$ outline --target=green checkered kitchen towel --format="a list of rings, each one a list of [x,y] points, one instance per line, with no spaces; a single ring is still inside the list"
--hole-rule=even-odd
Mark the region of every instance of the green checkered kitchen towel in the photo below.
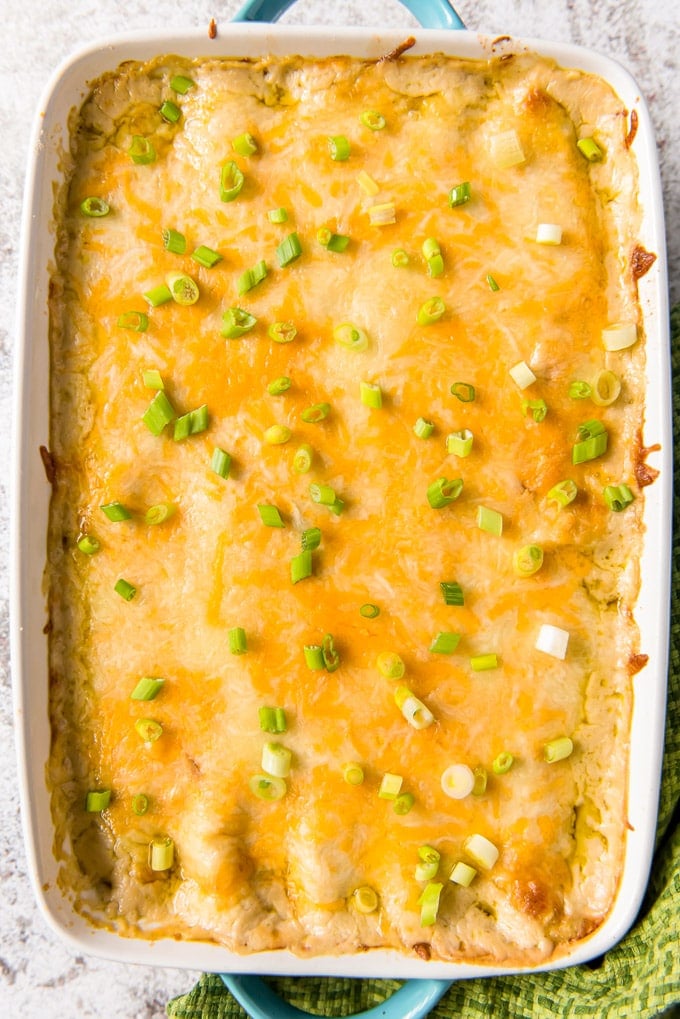
[[[672,311],[673,420],[675,437],[674,516],[669,693],[664,764],[658,824],[657,847],[650,883],[638,919],[627,937],[600,961],[551,973],[471,980],[455,983],[432,1012],[432,1019],[544,1019],[574,1017],[600,1019],[651,1019],[675,1005],[680,1016],[680,947],[678,934],[680,906],[680,818],[678,808],[680,793],[680,305]],[[297,1007],[326,1016],[348,1015],[377,1005],[400,985],[397,981],[286,977],[268,980],[275,990]],[[167,1014],[178,1019],[244,1019],[245,1013],[216,975],[204,975],[192,991],[168,1003]]]

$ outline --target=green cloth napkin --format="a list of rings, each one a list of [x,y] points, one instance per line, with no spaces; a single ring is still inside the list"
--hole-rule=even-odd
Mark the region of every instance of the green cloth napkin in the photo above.
[[[435,1019],[548,1019],[552,1017],[583,1019],[651,1019],[675,1004],[674,1015],[680,1015],[680,940],[678,934],[680,907],[680,598],[680,305],[671,313],[674,432],[675,436],[674,517],[669,685],[665,751],[657,833],[657,846],[649,886],[637,921],[623,941],[602,958],[589,964],[549,973],[461,981],[454,984],[430,1015]],[[400,986],[399,981],[269,977],[268,983],[294,1006],[326,1016],[343,1016],[375,1006]],[[203,975],[192,991],[167,1003],[167,1014],[178,1019],[244,1019],[246,1013],[226,989],[218,975]]]

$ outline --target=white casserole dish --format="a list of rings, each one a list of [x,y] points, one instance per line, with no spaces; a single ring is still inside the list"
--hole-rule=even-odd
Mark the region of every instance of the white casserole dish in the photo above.
[[[354,957],[319,957],[306,961],[283,951],[236,957],[215,944],[128,940],[91,926],[75,912],[56,884],[57,865],[52,853],[53,830],[44,770],[49,751],[46,609],[42,590],[50,488],[37,450],[49,443],[47,290],[54,253],[53,206],[62,153],[68,143],[67,124],[70,111],[85,99],[92,79],[128,59],[148,59],[164,52],[188,57],[298,53],[323,56],[341,53],[374,59],[396,47],[408,33],[285,28],[236,23],[223,27],[214,43],[204,33],[140,35],[103,41],[73,57],[56,72],[43,99],[32,138],[23,227],[17,333],[11,583],[12,615],[12,653],[16,726],[25,839],[35,893],[46,920],[75,950],[123,961],[223,972],[304,974],[454,979],[511,972],[478,966],[407,959],[396,953],[377,951]],[[648,460],[661,474],[646,490],[646,535],[637,615],[641,650],[650,656],[647,666],[635,677],[628,800],[629,833],[624,871],[615,905],[606,922],[588,940],[547,968],[577,964],[604,953],[624,935],[634,920],[646,886],[653,848],[663,742],[667,664],[671,510],[671,458],[670,377],[667,290],[663,219],[656,151],[648,112],[633,78],[617,63],[578,47],[506,38],[500,43],[471,32],[417,30],[415,52],[443,52],[469,58],[527,48],[608,80],[627,108],[637,112],[639,124],[634,150],[638,158],[644,219],[639,243],[658,256],[651,270],[640,282],[640,296],[647,338],[647,412],[643,446],[658,446]]]

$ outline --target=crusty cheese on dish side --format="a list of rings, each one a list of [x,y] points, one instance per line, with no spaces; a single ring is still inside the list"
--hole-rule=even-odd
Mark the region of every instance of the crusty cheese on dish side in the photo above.
[[[130,62],[99,80],[72,122],[72,150],[51,292],[53,494],[49,554],[52,749],[49,772],[62,884],[80,911],[128,936],[212,940],[242,954],[283,947],[301,955],[353,953],[382,946],[433,958],[529,966],[557,957],[600,925],[612,907],[624,857],[631,664],[639,650],[634,614],[644,495],[636,481],[643,418],[644,338],[630,262],[639,223],[635,158],[625,145],[626,113],[607,85],[592,76],[525,54],[475,63],[438,55],[379,62],[344,58]],[[173,420],[157,436],[142,419],[156,392],[143,381],[146,370],[158,371],[177,416],[207,406],[207,427],[175,442]],[[149,305],[144,296],[174,274],[191,276],[199,290],[196,303]],[[620,395],[604,406],[569,394],[571,382],[592,382],[606,369],[620,382]],[[602,424],[609,442],[595,457],[574,465],[571,452],[585,422]],[[290,750],[290,774],[256,785],[268,741]],[[291,564],[309,527],[322,532],[310,575],[292,584]],[[604,349],[601,330],[618,322],[637,327],[637,343],[618,352]],[[340,666],[312,670],[303,650],[331,635]],[[440,781],[451,765],[468,766],[478,785],[458,799]],[[543,566],[530,577],[516,574],[513,556],[528,544],[542,550]],[[440,478],[463,481],[456,501],[433,507],[427,491]],[[220,195],[221,169],[232,160],[243,174],[242,190],[229,202]],[[225,338],[223,315],[237,307],[257,320],[241,337]],[[259,727],[261,707],[283,708],[286,730],[272,735]],[[466,839],[482,835],[499,853],[491,867],[481,866]],[[439,852],[439,866],[423,881],[414,877],[423,845]],[[375,665],[383,651],[401,656],[405,675],[390,680]],[[569,635],[565,653],[536,647],[544,628]],[[449,452],[446,436],[467,429],[474,437],[469,456]],[[439,244],[444,271],[431,276],[422,245],[431,237]],[[143,676],[165,680],[152,701],[130,698]],[[400,708],[402,686],[427,709],[411,724]],[[312,500],[309,485],[330,486],[344,505],[331,508]],[[570,479],[579,491],[567,506],[547,497],[555,485]],[[129,154],[135,135],[152,143],[154,159],[138,164]],[[337,341],[337,326],[349,324],[368,341],[353,349]],[[622,484],[631,497],[620,511],[609,509],[603,491]],[[241,294],[238,280],[263,259],[267,276]],[[122,328],[119,316],[137,310],[149,318],[145,332]],[[165,249],[162,232],[171,228],[186,236],[184,255]],[[378,795],[385,774],[402,777],[399,801]],[[418,310],[434,297],[444,302],[440,319],[422,324]],[[108,215],[87,217],[80,204],[93,195],[109,203]],[[268,334],[273,322],[294,323],[295,338],[282,344]],[[430,650],[437,633],[460,635],[452,654]],[[299,256],[282,266],[276,250],[294,232]],[[210,468],[216,447],[232,457],[226,479]],[[190,257],[201,244],[222,256],[210,269]],[[162,503],[175,508],[168,520],[148,525],[145,512]],[[342,252],[319,243],[322,228],[350,240]],[[561,228],[560,244],[536,242],[542,223]],[[568,739],[572,753],[548,763],[544,748]],[[382,407],[362,402],[361,382],[380,387]],[[468,886],[449,880],[458,861],[475,869]],[[522,390],[510,373],[522,361],[536,379]],[[429,918],[420,896],[440,883],[439,904]],[[284,526],[264,525],[259,505],[277,506]],[[443,582],[460,584],[464,604],[445,603]],[[311,470],[295,471],[295,451],[311,446]],[[348,158],[332,159],[328,138],[348,140]],[[354,761],[364,770],[363,783],[346,782],[343,768]],[[601,157],[591,163],[576,145],[593,137]],[[111,792],[103,809],[85,809],[92,791]],[[245,653],[230,651],[229,631],[245,631]],[[102,507],[120,502],[130,518],[112,522]],[[451,205],[451,188],[468,182],[470,200]],[[250,134],[257,150],[244,156],[231,143]],[[519,159],[508,165],[500,138],[519,145]],[[272,425],[290,429],[288,442],[267,442]],[[480,527],[478,513],[489,510],[502,533]],[[134,726],[143,718],[160,724],[151,740]],[[306,422],[303,411],[327,403],[327,416]],[[113,589],[122,577],[136,589],[129,601]],[[169,86],[178,73],[194,82],[183,94]],[[158,111],[166,100],[180,108],[171,124]],[[93,555],[78,548],[83,534],[100,543]],[[376,130],[361,121],[366,110],[385,118]],[[413,432],[419,417],[434,425],[427,438]],[[284,375],[291,387],[272,395],[267,386]],[[510,770],[492,768],[500,754],[512,754]],[[268,212],[286,208],[287,222],[271,222]],[[392,264],[397,249],[407,253],[408,265]]]

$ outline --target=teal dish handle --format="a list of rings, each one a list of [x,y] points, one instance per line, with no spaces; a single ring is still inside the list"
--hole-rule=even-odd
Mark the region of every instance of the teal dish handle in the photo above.
[[[464,29],[465,25],[452,5],[446,0],[399,0],[416,18],[422,27],[436,29]],[[294,4],[295,0],[248,0],[233,18],[234,22],[257,22],[274,23]]]
[[[436,1005],[452,984],[449,980],[419,979],[406,981],[393,995],[380,1004],[346,1019],[423,1019]],[[222,980],[231,993],[252,1019],[309,1019],[310,1014],[284,1001],[265,983],[258,977],[246,975],[221,975]]]

